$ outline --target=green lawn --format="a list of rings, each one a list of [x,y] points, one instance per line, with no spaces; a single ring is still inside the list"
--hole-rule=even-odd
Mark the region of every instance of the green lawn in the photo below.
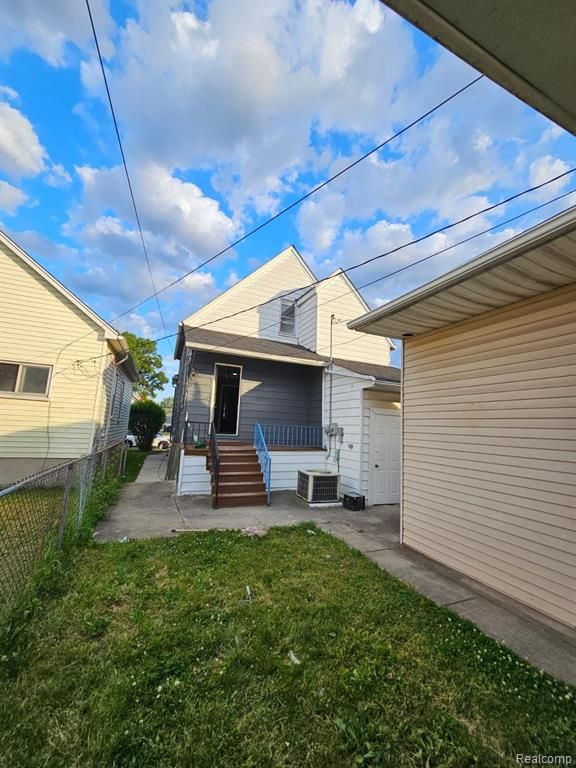
[[[230,532],[193,533],[176,539],[94,544],[79,552],[58,594],[46,599],[23,631],[15,653],[3,657],[4,679],[0,680],[0,765],[12,768],[100,768],[132,766],[139,768],[247,768],[377,766],[514,766],[516,753],[572,754],[576,751],[575,691],[536,671],[468,624],[381,572],[373,563],[330,536],[305,527],[273,530],[261,539]]]
[[[137,477],[142,465],[147,457],[151,455],[152,451],[141,451],[135,448],[127,450],[126,457],[125,469],[123,477],[123,482],[133,482]]]

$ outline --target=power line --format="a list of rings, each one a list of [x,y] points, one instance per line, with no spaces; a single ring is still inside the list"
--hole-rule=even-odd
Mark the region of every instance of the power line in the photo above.
[[[330,177],[326,179],[299,198],[209,258],[157,291],[153,282],[154,293],[111,319],[110,324],[139,308],[151,299],[156,298],[166,338],[170,338],[177,334],[168,334],[161,312],[158,297],[162,293],[173,287],[187,277],[203,268],[213,261],[243,242],[305,201],[372,155],[378,152],[390,143],[416,125],[429,117],[442,107],[483,79],[485,75],[479,75],[424,113]],[[102,71],[121,151],[124,159],[121,142],[110,95],[108,84],[99,48],[88,0],[86,0],[100,61]],[[125,161],[124,166],[130,190],[132,189]],[[133,195],[132,199],[137,221],[139,226],[139,219]],[[141,227],[140,232],[146,257],[148,258]],[[89,335],[90,332],[78,338],[79,340]]]
[[[471,220],[476,217],[490,212],[523,196],[529,194],[557,181],[562,178],[576,172],[575,167],[544,182],[514,194],[498,202],[450,223],[429,232],[408,242],[358,263],[354,264],[336,274],[345,274],[400,251],[410,246],[418,244],[434,236],[445,232]],[[201,328],[220,322],[224,319],[231,319],[244,313],[261,307],[292,295],[297,292],[304,291],[332,279],[338,275],[330,275],[314,281],[309,284],[286,292],[265,301],[229,314],[214,320],[206,322],[194,327]],[[178,334],[170,334],[173,336]]]
[[[480,237],[550,205],[576,192],[575,188],[553,198],[470,236],[383,275],[359,286],[358,290],[368,287],[400,273]],[[216,319],[193,327],[201,328],[258,308],[296,292],[304,290],[331,279],[378,259],[403,249],[432,236],[441,230],[436,230],[420,238],[404,244],[396,248],[329,276],[318,280],[309,285],[298,288],[232,314],[222,316]],[[230,339],[252,337],[264,330],[278,326],[280,321],[275,322],[250,334],[232,334]],[[321,306],[336,301],[357,289],[349,290],[318,305]],[[484,209],[448,226],[453,226],[485,213]],[[178,336],[177,332],[152,340],[157,342]],[[207,352],[215,351],[224,347],[218,345],[206,350],[201,350]],[[87,362],[113,353],[107,353],[107,355],[96,356],[81,362]],[[516,195],[517,197],[535,190],[532,188]],[[339,347],[357,340],[356,339],[340,343]],[[550,179],[541,186],[549,184],[557,179]],[[510,200],[506,200],[496,205],[501,205]],[[544,221],[550,221],[552,217]]]
[[[144,253],[152,287],[154,292],[150,298],[155,297],[157,306],[165,334],[168,333],[162,311],[147,249],[132,185],[121,138],[118,124],[102,57],[97,34],[92,14],[89,0],[85,0],[101,70],[120,152],[137,225],[142,247]]]
[[[383,280],[394,276],[410,268],[421,264],[436,256],[440,255],[463,244],[467,243],[476,238],[495,230],[544,207],[575,192],[576,188],[546,202],[497,224],[487,229],[463,239],[407,265],[401,267],[360,286],[358,290],[367,287]],[[252,337],[264,330],[270,329],[279,325],[280,321],[275,322],[250,334],[234,334],[230,337],[232,341],[241,338]],[[355,287],[318,305],[323,306],[334,301],[337,301],[350,293],[354,292]],[[213,352],[227,347],[223,345],[217,345],[209,349],[203,349],[202,352]],[[337,273],[324,279],[329,279],[336,277],[361,265],[355,265],[347,270]],[[413,243],[408,243],[399,248],[407,247]],[[347,344],[358,339],[353,339],[342,344]],[[368,263],[378,257],[368,260],[363,263]],[[193,326],[193,328],[200,328],[204,326]],[[281,297],[277,297],[273,300],[276,300]],[[179,334],[172,334],[173,337]],[[318,284],[324,280],[319,280]],[[388,254],[382,254],[383,257]],[[265,304],[270,302],[262,302]]]

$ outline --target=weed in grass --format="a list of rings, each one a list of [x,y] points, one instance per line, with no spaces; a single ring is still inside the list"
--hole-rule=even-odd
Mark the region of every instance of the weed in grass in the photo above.
[[[576,747],[576,717],[572,689],[540,673],[466,623],[380,571],[374,564],[319,530],[312,537],[305,528],[273,530],[260,539],[226,531],[191,534],[175,539],[93,544],[78,554],[67,591],[46,603],[27,624],[20,639],[27,649],[15,673],[5,674],[0,699],[0,766],[115,768],[255,766],[270,768],[421,767],[492,768],[514,764],[515,752],[571,754]],[[245,599],[248,583],[252,600]]]

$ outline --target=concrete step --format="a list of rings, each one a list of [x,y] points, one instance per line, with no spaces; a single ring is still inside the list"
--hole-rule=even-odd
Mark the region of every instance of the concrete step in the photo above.
[[[254,506],[265,506],[267,502],[266,493],[260,493],[246,492],[248,493],[219,494],[218,503],[218,507],[231,507]]]

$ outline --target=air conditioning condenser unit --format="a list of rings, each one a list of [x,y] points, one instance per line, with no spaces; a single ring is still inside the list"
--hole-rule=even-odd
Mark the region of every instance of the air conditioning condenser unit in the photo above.
[[[340,475],[326,471],[316,470],[299,470],[297,482],[297,495],[310,504],[335,504],[340,502]]]

